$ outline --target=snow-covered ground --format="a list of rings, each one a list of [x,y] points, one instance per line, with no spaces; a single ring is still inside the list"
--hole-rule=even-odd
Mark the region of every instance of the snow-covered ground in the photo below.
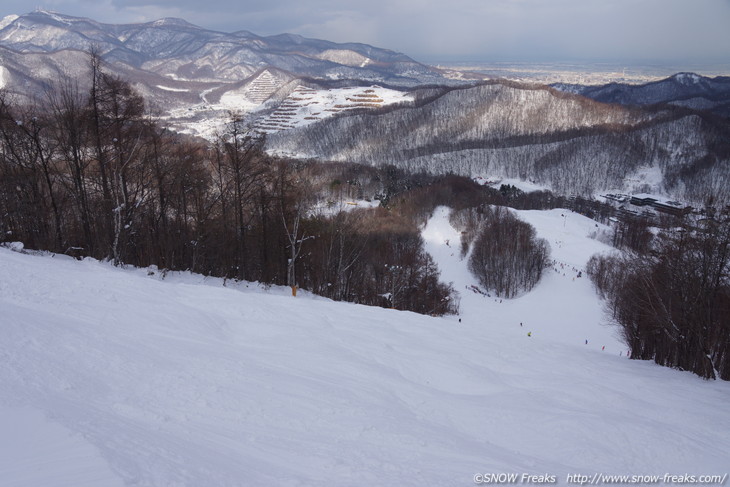
[[[5,27],[11,23],[19,18],[19,16],[17,15],[12,14],[6,16],[2,19],[0,21],[0,29],[4,28]]]
[[[202,103],[189,107],[171,110],[169,115],[183,131],[211,138],[222,129],[228,112],[238,113],[250,117],[257,132],[272,133],[304,126],[328,118],[345,111],[357,109],[374,109],[397,103],[411,102],[414,98],[408,93],[390,89],[375,85],[367,87],[350,87],[326,89],[315,89],[300,85],[280,103],[269,99],[282,85],[265,72],[255,80],[242,88],[224,93],[218,103],[208,103],[206,91],[201,94]],[[264,116],[259,115],[262,110],[270,109],[275,106],[271,112]],[[162,86],[157,87],[162,89],[173,90]]]
[[[228,282],[183,273],[149,274],[145,269],[120,269],[92,260],[77,261],[61,256],[31,256],[0,248],[0,473],[2,486],[371,486],[474,485],[475,474],[528,473],[555,475],[557,483],[566,484],[568,474],[693,475],[725,474],[728,470],[730,384],[703,381],[690,374],[626,359],[610,328],[601,325],[600,307],[585,277],[573,281],[571,273],[602,245],[586,236],[597,229],[591,221],[564,211],[518,213],[549,241],[561,272],[551,271],[532,293],[502,303],[461,289],[471,282],[458,255],[458,238],[445,222],[448,213],[440,208],[423,232],[444,276],[462,292],[462,321],[335,302],[302,293],[294,299],[286,289]]]
[[[439,207],[423,232],[427,249],[441,268],[441,281],[451,282],[461,297],[461,322],[487,322],[494,327],[502,327],[506,332],[521,335],[531,334],[540,339],[626,357],[626,348],[617,335],[618,329],[605,323],[601,305],[585,272],[585,265],[592,254],[611,251],[610,247],[593,238],[601,232],[608,232],[608,227],[568,210],[558,209],[546,211],[511,211],[535,227],[540,237],[546,239],[549,244],[554,265],[547,269],[540,282],[532,291],[516,299],[503,299],[477,292],[478,282],[467,269],[468,256],[462,259],[460,252],[460,233],[451,226],[448,218],[449,208]]]
[[[374,85],[369,87],[351,87],[331,89],[311,89],[300,85],[294,92],[285,99],[273,113],[258,123],[258,129],[268,133],[304,126],[332,116],[343,111],[358,109],[367,109],[378,108],[397,103],[409,102],[413,100],[412,96],[406,93]]]
[[[88,487],[120,487],[125,485],[121,477],[113,472],[107,460],[103,457],[99,448],[79,434],[48,418],[42,410],[27,405],[20,407],[0,407],[0,430],[4,441],[0,440],[0,473],[3,485],[15,486]]]
[[[0,66],[0,89],[4,88],[6,86],[8,77],[7,70],[4,66]]]
[[[335,215],[343,211],[347,212],[357,209],[366,209],[375,208],[380,206],[380,200],[370,199],[372,200],[347,199],[341,198],[343,199],[329,200],[319,204],[312,209],[312,214],[321,215]]]
[[[658,195],[656,199],[666,199],[667,197],[664,188],[662,170],[658,167],[641,167],[636,170],[635,173],[627,175],[624,180],[624,190],[621,192],[627,192],[631,194],[651,192]]]
[[[270,133],[302,127],[345,111],[357,109],[373,109],[396,103],[405,103],[413,100],[412,96],[407,93],[378,86],[323,89],[315,89],[299,86],[270,113],[257,119],[253,126],[256,131]],[[223,114],[230,112],[239,113],[249,116],[254,120],[258,112],[270,107],[274,103],[266,98],[274,92],[275,88],[261,88],[258,84],[225,93],[221,98],[219,103],[209,104],[202,93],[203,103],[187,108],[172,110],[170,114],[184,130],[205,137],[212,138],[224,125],[226,118]]]

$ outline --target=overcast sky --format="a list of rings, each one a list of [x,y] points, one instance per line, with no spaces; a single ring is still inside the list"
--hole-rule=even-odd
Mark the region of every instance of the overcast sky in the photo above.
[[[110,23],[143,22],[165,17],[179,17],[202,27],[228,32],[245,29],[262,36],[287,32],[339,42],[361,42],[406,53],[417,60],[431,63],[451,61],[602,61],[623,63],[650,62],[675,64],[730,63],[730,0],[36,0],[36,4],[23,0],[0,0],[0,16],[25,13],[36,7]]]

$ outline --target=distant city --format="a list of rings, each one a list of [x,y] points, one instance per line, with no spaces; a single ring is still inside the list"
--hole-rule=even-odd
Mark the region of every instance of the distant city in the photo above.
[[[653,64],[640,65],[634,64],[594,63],[579,64],[575,63],[543,63],[521,62],[517,63],[499,62],[490,63],[480,62],[433,63],[439,68],[450,69],[484,75],[487,78],[500,78],[523,82],[552,83],[571,83],[589,85],[598,85],[614,82],[640,84],[666,78],[679,72],[691,72],[705,76],[730,76],[730,63],[706,64],[685,64],[680,66]]]

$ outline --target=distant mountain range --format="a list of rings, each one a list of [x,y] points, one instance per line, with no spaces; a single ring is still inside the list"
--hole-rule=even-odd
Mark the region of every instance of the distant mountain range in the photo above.
[[[585,96],[594,100],[606,103],[615,103],[625,105],[646,106],[660,104],[671,104],[699,110],[709,110],[717,114],[730,118],[730,77],[724,76],[710,78],[691,73],[678,73],[668,78],[640,85],[613,83],[596,86],[558,83],[551,85],[556,89]]]
[[[4,17],[0,22],[0,86],[22,95],[39,94],[62,75],[74,77],[84,86],[88,69],[88,52],[93,46],[107,63],[107,69],[131,81],[152,106],[167,111],[201,102],[214,103],[228,92],[246,92],[247,85],[264,73],[273,81],[263,93],[258,89],[253,101],[258,104],[273,96],[294,79],[305,78],[333,83],[374,83],[407,87],[431,83],[450,82],[441,70],[417,62],[403,54],[363,44],[350,43],[340,44],[288,34],[264,37],[245,31],[226,33],[203,29],[180,19],[169,18],[146,23],[116,25],[39,10],[25,15]]]
[[[256,129],[268,133],[268,150],[289,156],[394,165],[417,171],[517,178],[532,181],[566,194],[592,194],[605,190],[658,192],[700,203],[709,193],[730,202],[730,78],[681,73],[660,81],[639,85],[613,83],[599,87],[557,83],[551,87],[470,79],[468,74],[439,70],[392,51],[354,43],[339,44],[287,34],[264,37],[245,31],[226,33],[206,30],[179,19],[163,19],[148,23],[115,25],[38,10],[22,16],[8,16],[0,21],[0,87],[20,97],[39,96],[63,76],[77,80],[81,89],[88,89],[89,49],[97,50],[106,62],[105,69],[129,81],[145,97],[151,112],[173,129],[210,136],[230,111],[244,113]]]

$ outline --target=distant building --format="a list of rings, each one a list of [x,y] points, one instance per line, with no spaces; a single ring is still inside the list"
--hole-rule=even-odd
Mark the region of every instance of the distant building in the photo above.
[[[641,198],[635,196],[631,196],[630,203],[636,206],[651,206],[658,201],[656,198],[647,197]]]
[[[658,199],[650,197],[642,197],[632,196],[630,200],[630,204],[637,206],[649,206],[659,212],[670,214],[677,216],[682,216],[692,212],[692,206],[684,206],[680,203],[675,201],[659,201]]]
[[[677,216],[682,216],[688,214],[692,211],[692,207],[690,206],[683,207],[682,205],[677,202],[670,201],[668,202],[661,202],[657,201],[650,205],[658,211],[665,213],[671,214]]]

